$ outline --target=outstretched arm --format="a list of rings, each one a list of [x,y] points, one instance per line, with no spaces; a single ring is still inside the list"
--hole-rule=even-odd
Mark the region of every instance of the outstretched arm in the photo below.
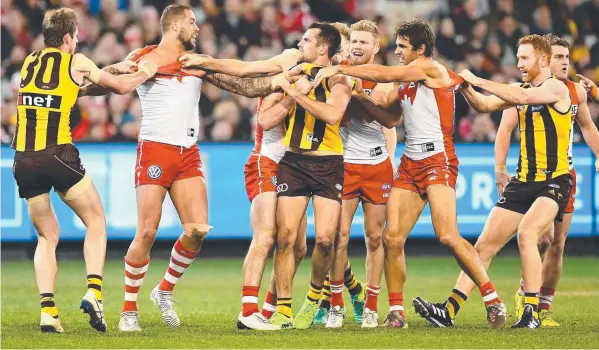
[[[595,103],[599,103],[599,90],[596,84],[591,80],[583,76],[584,75],[577,74],[577,76],[580,80],[580,84]]]
[[[468,87],[460,90],[462,94],[471,107],[476,111],[480,113],[487,113],[495,111],[503,110],[514,105],[508,103],[505,101],[494,95],[484,95],[476,91],[473,87],[469,85]]]
[[[377,121],[384,127],[390,129],[395,127],[400,122],[402,115],[401,103],[400,102],[395,87],[389,91],[385,99],[380,99],[376,96],[370,96],[360,89],[358,89],[354,95],[354,100],[358,101],[360,105],[368,114],[372,118]]]
[[[133,73],[135,72],[134,68],[138,65],[132,60],[139,50],[140,49],[136,49],[129,53],[126,58],[122,61],[118,63],[105,67],[101,70],[113,75],[117,75],[124,74]],[[105,95],[111,92],[109,89],[99,86],[93,83],[88,83],[80,88],[79,92],[78,97],[87,96],[100,96]]]
[[[207,72],[202,78],[215,86],[230,92],[250,98],[267,96],[273,93],[275,87],[273,87],[273,77],[247,78],[242,78],[221,73]]]
[[[466,69],[459,74],[466,81],[472,85],[477,86],[495,95],[506,102],[519,105],[534,104],[553,104],[558,102],[569,93],[565,85],[555,79],[550,79],[540,86],[536,87],[524,88],[514,85],[509,85],[495,82],[485,79],[476,76]]]
[[[579,125],[585,141],[594,154],[596,158],[599,158],[599,132],[591,117],[587,101],[587,97],[586,93],[583,88],[577,84],[576,88],[579,99],[578,112],[576,116],[576,120]]]
[[[338,74],[342,74],[362,79],[385,83],[386,82],[416,81],[425,80],[429,76],[419,67],[414,65],[400,66],[386,66],[375,64],[366,64],[364,65],[358,65],[354,66],[340,65],[323,68],[318,73],[315,79],[315,83],[319,83],[324,79]]]

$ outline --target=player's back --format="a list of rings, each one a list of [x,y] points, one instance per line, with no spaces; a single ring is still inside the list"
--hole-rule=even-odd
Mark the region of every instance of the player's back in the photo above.
[[[31,53],[25,60],[21,70],[21,81],[18,94],[17,109],[17,126],[11,147],[18,151],[39,151],[51,146],[72,143],[70,120],[71,111],[76,101],[80,87],[72,78],[70,68],[72,64],[73,55],[66,53],[54,48],[47,48],[42,50]]]
[[[405,154],[410,158],[416,160],[424,159],[436,154],[444,152],[447,158],[457,158],[453,141],[453,129],[455,106],[455,92],[462,80],[455,73],[448,71],[451,83],[444,87],[436,88],[427,87],[423,82],[401,82],[398,89],[398,96],[401,103],[404,119],[404,125],[406,133],[406,147]]]
[[[142,107],[142,118],[139,137],[144,140],[159,142],[177,146],[190,147],[196,143],[199,130],[199,102],[201,90],[202,80],[181,71],[181,64],[176,61],[165,66],[161,66],[154,78],[147,81],[137,88]],[[133,61],[138,61],[157,47],[155,46],[147,46],[141,50],[133,57]]]

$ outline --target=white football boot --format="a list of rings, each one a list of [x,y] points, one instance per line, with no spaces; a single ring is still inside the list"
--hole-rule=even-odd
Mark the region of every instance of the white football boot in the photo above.
[[[172,291],[159,291],[159,284],[151,291],[150,298],[153,303],[158,306],[160,310],[162,315],[162,319],[164,323],[171,327],[179,327],[181,324],[178,316],[174,308],[173,293]]]

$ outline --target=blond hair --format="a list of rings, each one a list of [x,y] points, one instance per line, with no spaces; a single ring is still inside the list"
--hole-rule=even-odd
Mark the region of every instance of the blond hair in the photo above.
[[[376,40],[378,40],[380,36],[380,32],[376,23],[372,21],[366,20],[360,20],[360,21],[353,24],[352,24],[350,28],[351,32],[356,31],[362,31],[371,33],[375,39]]]
[[[335,27],[335,28],[343,38],[349,40],[350,34],[350,28],[347,24],[340,22],[335,22],[330,24]]]

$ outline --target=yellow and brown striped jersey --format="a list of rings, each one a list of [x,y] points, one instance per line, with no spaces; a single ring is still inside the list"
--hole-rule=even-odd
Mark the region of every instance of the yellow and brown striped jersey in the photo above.
[[[339,129],[341,121],[340,119],[335,125],[329,125],[325,122],[316,118],[305,110],[302,106],[296,103],[294,107],[290,110],[285,122],[286,126],[286,135],[284,141],[285,145],[295,147],[304,150],[311,150],[328,151],[340,154],[343,154],[343,147]],[[325,103],[330,94],[329,85],[329,79],[324,79],[321,84],[313,88],[308,95],[311,99]],[[322,67],[322,66],[311,64],[305,64],[305,73],[311,81]]]
[[[18,151],[40,151],[49,146],[72,143],[70,124],[71,110],[76,101],[80,87],[73,79],[71,75],[71,67],[73,56],[54,48],[48,48],[31,53],[26,59],[21,70],[21,81],[18,94],[17,109],[17,128],[12,142],[11,147]]]
[[[517,105],[520,133],[520,151],[517,172],[518,179],[523,182],[535,182],[544,181],[569,173],[568,151],[570,139],[570,130],[572,126],[572,112],[570,107],[563,113],[559,112],[551,105],[541,104],[537,105]],[[531,84],[525,83],[521,86],[528,89]]]

